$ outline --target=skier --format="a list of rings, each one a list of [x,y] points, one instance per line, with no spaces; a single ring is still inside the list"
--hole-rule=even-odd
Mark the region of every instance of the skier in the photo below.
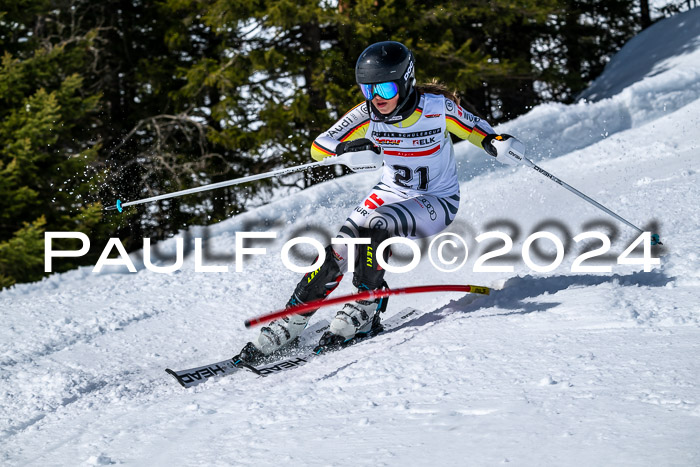
[[[316,138],[311,147],[311,156],[316,160],[349,152],[370,150],[379,154],[383,151],[384,165],[381,180],[355,209],[341,227],[338,237],[347,239],[366,238],[371,243],[356,245],[353,284],[357,291],[385,289],[384,272],[372,255],[380,243],[391,236],[402,236],[411,239],[429,237],[445,229],[454,219],[459,207],[460,197],[454,152],[450,134],[484,149],[490,155],[505,163],[513,163],[504,156],[516,139],[509,135],[497,135],[488,123],[463,109],[456,98],[442,86],[434,84],[415,86],[415,59],[411,51],[399,42],[387,41],[372,44],[359,56],[354,75],[366,100],[347,113],[328,130]],[[320,347],[341,345],[360,335],[376,332],[381,329],[379,314],[386,304],[386,300],[348,302],[335,316],[319,343]],[[326,246],[326,258],[321,267],[301,278],[286,307],[326,297],[334,290],[348,269],[349,249],[347,243]],[[314,312],[280,318],[262,328],[256,342],[249,342],[233,360],[248,363],[256,363],[297,340]],[[384,260],[388,259],[389,249],[385,249]]]

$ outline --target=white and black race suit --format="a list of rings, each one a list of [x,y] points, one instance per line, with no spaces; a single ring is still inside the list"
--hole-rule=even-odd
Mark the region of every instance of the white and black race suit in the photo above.
[[[338,143],[367,137],[383,149],[384,165],[381,180],[352,212],[341,228],[338,237],[356,238],[360,227],[387,229],[391,236],[400,236],[412,239],[428,237],[441,232],[453,221],[459,208],[460,198],[455,159],[450,133],[467,140],[480,147],[484,136],[495,132],[488,123],[476,117],[442,95],[422,94],[415,110],[410,116],[397,123],[386,123],[373,120],[368,113],[366,102],[354,108],[314,141],[311,151],[313,158],[319,160],[333,154]],[[347,246],[333,245],[342,272],[346,271]]]

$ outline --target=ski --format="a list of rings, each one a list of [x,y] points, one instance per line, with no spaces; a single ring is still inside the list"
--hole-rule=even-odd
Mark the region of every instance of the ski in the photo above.
[[[231,358],[220,362],[180,371],[166,369],[167,373],[174,377],[183,387],[188,388],[202,383],[214,377],[227,376],[242,370],[246,370],[260,376],[265,377],[302,366],[320,355],[313,351],[321,336],[329,328],[329,321],[321,320],[307,328],[302,335],[300,344],[297,349],[292,351],[292,355],[267,363],[256,365],[241,364],[235,365]],[[407,308],[381,322],[384,330],[376,334],[356,339],[351,345],[364,341],[398,327],[408,321],[420,315],[421,311],[411,308]]]
[[[253,368],[248,368],[244,365],[235,365],[231,358],[222,361],[198,367],[181,370],[173,370],[169,368],[164,370],[176,379],[183,387],[187,388],[195,386],[215,377],[227,376],[242,370],[247,369],[254,372]],[[328,328],[330,323],[324,319],[309,326],[303,333],[300,339],[299,347],[305,349],[316,344],[321,336]]]

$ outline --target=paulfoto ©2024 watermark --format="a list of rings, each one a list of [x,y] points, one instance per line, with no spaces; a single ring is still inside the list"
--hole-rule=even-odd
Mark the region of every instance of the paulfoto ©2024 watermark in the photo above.
[[[379,265],[390,273],[405,273],[413,271],[425,256],[438,272],[455,272],[464,270],[471,252],[478,250],[476,259],[468,268],[472,273],[514,272],[514,264],[522,261],[531,271],[543,273],[564,267],[575,273],[610,273],[615,265],[641,265],[646,273],[661,261],[652,252],[652,232],[645,231],[628,244],[619,255],[610,254],[613,239],[617,237],[616,230],[612,229],[612,235],[596,230],[588,230],[574,236],[556,234],[548,230],[540,230],[530,233],[514,253],[514,236],[519,241],[520,231],[513,223],[503,222],[509,232],[489,230],[476,236],[452,231],[439,234],[429,239],[414,240],[403,237],[390,237],[379,245],[374,253]],[[174,257],[164,257],[151,243],[151,238],[143,238],[143,264],[149,271],[168,274],[182,269],[186,256],[194,252],[194,271],[198,273],[229,273],[229,266],[225,264],[212,264],[206,248],[207,235],[196,238],[187,233],[185,237],[175,237],[176,253]],[[310,236],[299,235],[286,240],[279,251],[280,260],[287,269],[297,273],[307,273],[317,270],[325,261],[326,251],[322,242]],[[90,239],[82,232],[45,232],[45,272],[53,272],[54,258],[81,257],[90,251]],[[235,272],[245,272],[245,260],[257,255],[268,255],[268,248],[250,244],[279,241],[278,233],[270,231],[238,231],[235,235],[235,249],[232,255],[222,257],[228,261],[235,261]],[[92,271],[99,274],[105,266],[122,267],[134,274],[138,271],[119,238],[110,238],[102,252]],[[370,238],[331,238],[325,236],[326,244],[347,245],[348,272],[353,273],[355,262],[355,245],[370,244]],[[80,249],[69,250],[55,248],[53,239],[76,239],[83,243]],[[314,253],[311,257],[301,255],[291,249],[299,245],[308,245]],[[580,246],[578,254],[564,262],[565,258],[574,246]],[[392,249],[392,260],[388,262],[384,260],[387,247]],[[566,235],[569,229],[560,226]],[[194,246],[186,251],[185,244]],[[463,232],[474,229],[458,229]],[[307,264],[299,265],[300,260]]]

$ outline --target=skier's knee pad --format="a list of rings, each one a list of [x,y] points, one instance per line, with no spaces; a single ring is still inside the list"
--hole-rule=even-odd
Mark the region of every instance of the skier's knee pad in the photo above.
[[[334,290],[343,277],[341,273],[331,245],[325,248],[326,257],[321,267],[314,271],[305,274],[297,285],[293,294],[287,304],[287,307],[307,302],[324,298]]]
[[[376,253],[379,245],[385,240],[389,238],[388,230],[375,228],[373,229],[362,227],[359,230],[359,237],[364,238],[370,238],[370,244],[359,244],[355,262],[355,270],[353,280],[353,285],[360,289],[364,289],[375,290],[381,288],[384,281],[385,270],[378,263]],[[384,262],[388,261],[390,251],[388,247],[384,252]]]

